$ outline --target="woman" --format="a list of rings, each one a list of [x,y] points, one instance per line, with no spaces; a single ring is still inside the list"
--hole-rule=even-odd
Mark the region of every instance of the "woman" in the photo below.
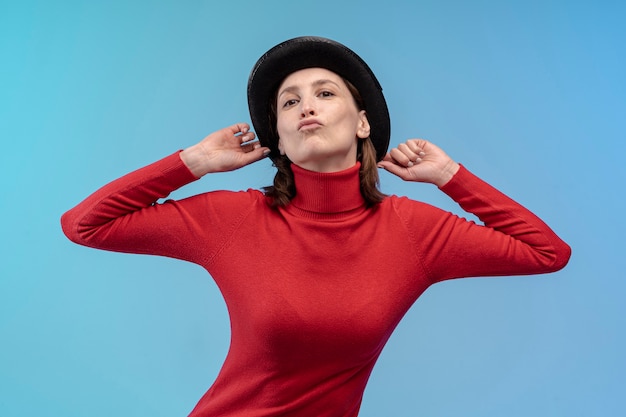
[[[248,83],[249,108],[259,141],[244,122],[214,132],[197,144],[107,184],[61,218],[64,231],[72,241],[101,249],[168,256],[194,262],[206,268],[220,288],[228,307],[232,334],[230,350],[217,379],[192,412],[190,416],[356,416],[370,372],[390,334],[414,301],[433,283],[457,277],[546,273],[561,269],[569,261],[570,249],[537,216],[479,179],[428,141],[412,139],[387,152],[390,133],[388,110],[380,87],[369,67],[347,47],[325,38],[306,37],[289,40],[269,50],[255,65]],[[254,190],[243,192],[215,191],[157,205],[156,200],[209,173],[237,169],[267,156],[271,157],[278,170],[273,185],[262,192]],[[383,194],[377,189],[379,166],[407,181],[432,183],[485,223],[480,226],[423,203]],[[253,254],[242,260],[241,251]]]

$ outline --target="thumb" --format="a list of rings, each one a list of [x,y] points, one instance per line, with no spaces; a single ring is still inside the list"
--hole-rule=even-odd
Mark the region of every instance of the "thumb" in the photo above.
[[[394,161],[389,152],[388,151],[384,157],[381,162],[386,161],[391,162],[393,163]]]
[[[269,147],[264,147],[258,146],[249,151],[242,155],[243,160],[246,165],[257,161],[263,159],[269,155],[270,151]]]
[[[377,166],[401,178],[405,178],[403,176],[407,169],[398,165],[390,158],[388,153],[383,160],[379,162]]]

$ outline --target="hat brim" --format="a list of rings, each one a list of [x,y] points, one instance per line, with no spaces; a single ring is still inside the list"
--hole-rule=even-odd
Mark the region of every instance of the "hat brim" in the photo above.
[[[278,154],[278,138],[275,132],[275,121],[271,117],[271,103],[281,82],[290,74],[301,69],[320,67],[334,72],[352,83],[360,93],[371,128],[370,138],[376,150],[377,160],[382,160],[387,153],[390,137],[390,121],[388,109],[380,84],[367,64],[354,52],[338,42],[325,38],[308,36],[291,39],[277,45],[268,51],[257,61],[250,74],[247,91],[249,109],[255,132],[261,144],[270,148],[272,152],[270,156]]]

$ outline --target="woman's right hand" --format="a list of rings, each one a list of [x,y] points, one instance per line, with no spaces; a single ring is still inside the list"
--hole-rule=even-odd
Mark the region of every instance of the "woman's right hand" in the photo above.
[[[211,133],[200,142],[184,150],[180,154],[181,159],[194,175],[199,178],[208,173],[230,171],[235,170],[265,157],[269,152],[269,148],[261,146],[258,141],[254,141],[256,135],[250,131],[248,123],[238,123]]]

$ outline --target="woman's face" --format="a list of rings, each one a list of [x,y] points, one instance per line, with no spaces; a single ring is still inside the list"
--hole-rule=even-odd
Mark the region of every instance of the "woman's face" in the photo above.
[[[278,146],[281,154],[286,154],[292,162],[305,169],[320,172],[335,172],[352,167],[356,163],[357,153],[357,140],[369,137],[370,127],[364,110],[359,110],[348,88],[342,78],[329,70],[318,68],[308,68],[292,73],[283,81],[278,90],[277,101],[277,128],[279,136]]]

